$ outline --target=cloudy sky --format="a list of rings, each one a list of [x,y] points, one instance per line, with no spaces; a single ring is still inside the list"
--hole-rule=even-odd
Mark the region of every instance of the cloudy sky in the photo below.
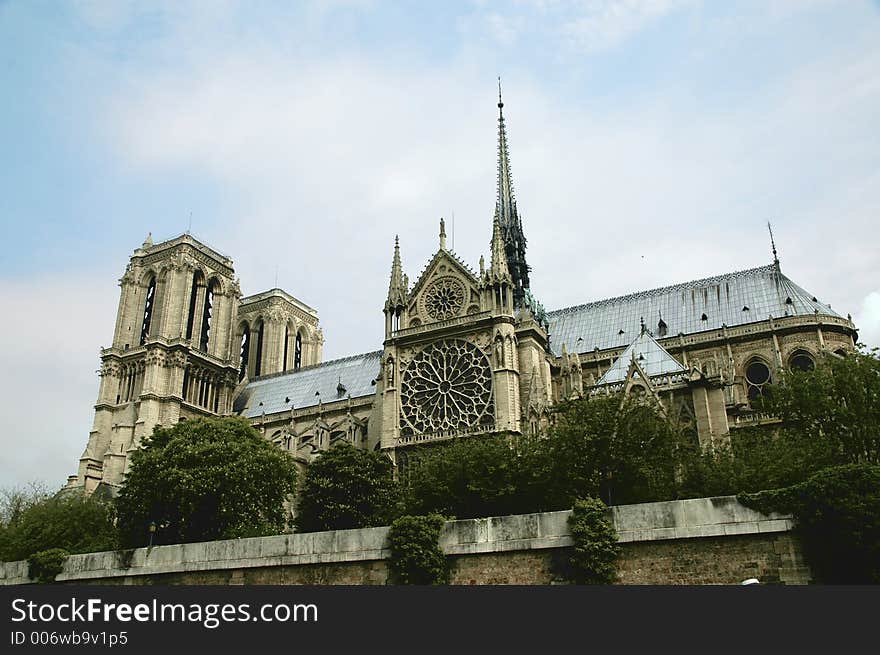
[[[150,231],[157,241],[187,231],[232,257],[246,295],[277,284],[319,310],[325,337],[325,360],[381,347],[384,301],[395,233],[400,235],[404,267],[413,281],[436,249],[439,217],[454,218],[454,250],[473,266],[488,248],[495,192],[496,76],[502,75],[515,190],[529,243],[532,288],[548,309],[770,263],[766,221],[772,220],[784,272],[842,314],[852,313],[865,343],[880,346],[880,129],[880,2],[790,0],[722,3],[679,0],[627,0],[428,3],[331,0],[307,2],[168,2],[0,0],[0,218],[4,227],[0,268],[0,336],[7,345],[0,390],[0,487],[40,479],[55,487],[75,472],[91,426],[98,385],[99,347],[111,344],[121,274],[129,257]]]

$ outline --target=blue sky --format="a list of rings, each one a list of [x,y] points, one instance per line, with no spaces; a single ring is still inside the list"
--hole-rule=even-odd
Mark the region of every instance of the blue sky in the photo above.
[[[55,486],[73,472],[89,432],[97,386],[98,348],[111,342],[120,276],[131,253],[150,231],[158,241],[191,229],[196,236],[233,257],[245,294],[278,284],[320,311],[327,359],[380,347],[384,298],[394,235],[400,234],[404,267],[413,280],[436,248],[437,221],[455,215],[455,251],[473,265],[488,248],[495,188],[496,75],[502,75],[515,187],[527,234],[534,291],[550,309],[770,262],[765,223],[772,219],[785,273],[840,312],[853,314],[865,342],[880,346],[880,259],[876,237],[880,202],[880,6],[877,2],[628,0],[430,3],[329,0],[325,2],[53,2],[0,0],[0,209],[5,245],[0,263],[0,302],[8,308],[1,335],[10,347],[0,394],[0,415],[8,456],[0,465],[0,487],[40,478]]]

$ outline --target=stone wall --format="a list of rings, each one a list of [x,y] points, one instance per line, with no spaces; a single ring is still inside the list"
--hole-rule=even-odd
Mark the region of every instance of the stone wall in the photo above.
[[[740,505],[732,496],[613,507],[610,511],[623,551],[619,566],[621,584],[736,584],[752,576],[768,583],[805,584],[811,579],[796,539],[791,533],[792,518],[780,515],[766,516]],[[90,584],[388,584],[387,527],[381,527],[164,546],[70,556],[57,582]],[[567,563],[572,541],[567,522],[569,511],[446,522],[441,537],[441,546],[450,558],[453,584],[562,584],[569,579]],[[29,584],[26,562],[0,563],[0,584]]]

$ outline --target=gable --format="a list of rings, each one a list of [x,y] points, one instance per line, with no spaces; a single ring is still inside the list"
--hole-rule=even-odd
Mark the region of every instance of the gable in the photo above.
[[[480,301],[477,278],[457,257],[448,251],[440,250],[428,264],[408,296],[407,305],[408,327],[433,323],[464,315],[478,313],[480,309]]]

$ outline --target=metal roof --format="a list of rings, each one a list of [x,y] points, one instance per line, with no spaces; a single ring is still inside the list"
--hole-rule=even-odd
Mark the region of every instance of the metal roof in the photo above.
[[[318,405],[319,401],[325,404],[350,397],[355,398],[371,395],[375,392],[374,380],[379,376],[382,350],[330,361],[295,371],[266,376],[250,381],[234,403],[234,412],[249,418],[255,418],[264,413],[271,414],[288,410],[305,408]]]
[[[552,311],[548,313],[551,351],[560,357],[563,343],[569,352],[585,352],[627,346],[639,332],[642,318],[652,334],[660,338],[681,333],[688,334],[766,320],[770,317],[781,318],[786,316],[822,314],[839,317],[834,311],[782,274],[775,264],[765,266]],[[665,326],[665,332],[659,324],[661,318]]]
[[[649,378],[662,375],[686,372],[686,368],[667,352],[647,331],[643,331],[638,336],[600,379],[597,384],[609,384],[625,380],[628,374],[631,361],[635,360]]]

